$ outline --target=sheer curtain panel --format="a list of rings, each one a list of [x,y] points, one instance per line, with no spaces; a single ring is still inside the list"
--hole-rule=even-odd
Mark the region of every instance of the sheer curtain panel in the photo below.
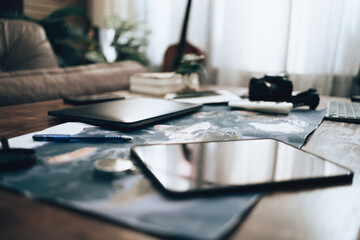
[[[208,69],[215,73],[216,83],[224,85],[247,87],[250,78],[255,75],[287,73],[294,84],[295,90],[305,90],[313,86],[322,94],[327,94],[347,96],[351,94],[358,88],[358,84],[353,84],[353,78],[359,73],[360,59],[360,0],[228,0],[224,1],[208,0],[193,0],[191,10],[187,38],[189,42],[206,52]],[[151,61],[150,70],[159,70],[162,63],[164,52],[169,45],[179,41],[187,0],[107,0],[114,2],[120,2],[127,8],[127,14],[146,22],[148,27],[152,32],[149,38],[148,54]]]

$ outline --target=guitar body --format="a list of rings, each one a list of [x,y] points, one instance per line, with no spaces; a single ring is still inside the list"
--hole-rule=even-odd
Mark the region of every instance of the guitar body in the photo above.
[[[176,71],[180,63],[181,59],[181,57],[179,62],[176,62],[178,54],[179,48],[179,44],[174,44],[169,46],[165,53],[163,61],[163,67],[162,71],[165,72],[169,72]],[[182,55],[185,54],[193,53],[199,55],[204,55],[205,57],[205,53],[190,43],[186,41],[184,46]]]

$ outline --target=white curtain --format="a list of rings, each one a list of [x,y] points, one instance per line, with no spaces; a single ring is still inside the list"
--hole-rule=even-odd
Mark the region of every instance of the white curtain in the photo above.
[[[216,83],[223,85],[243,86],[247,88],[250,77],[257,75],[268,74],[287,73],[294,84],[295,90],[304,90],[314,86],[321,94],[344,95],[350,95],[354,89],[352,82],[353,77],[358,74],[360,63],[360,0],[228,0],[224,1],[208,0],[193,0],[192,5],[187,38],[189,42],[205,51],[207,55],[207,63],[209,70],[215,69]],[[178,42],[182,25],[187,0],[114,0],[112,1],[132,2],[132,15],[144,20],[152,32],[150,36],[148,52],[152,64],[151,69],[156,71],[160,68],[165,50],[170,44]]]

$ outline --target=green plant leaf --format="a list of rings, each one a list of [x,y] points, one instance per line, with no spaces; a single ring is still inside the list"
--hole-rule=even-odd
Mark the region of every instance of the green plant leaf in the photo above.
[[[86,15],[86,11],[83,7],[74,5],[76,6],[70,6],[56,10],[49,15],[45,17],[40,20],[42,22],[56,22],[64,20],[64,18],[65,18],[72,15]]]
[[[146,30],[146,28],[143,32],[143,36],[140,37],[135,34],[144,24],[131,19],[125,20],[122,19],[118,16],[111,16],[105,20],[106,27],[112,27],[115,31],[115,35],[111,45],[115,48],[117,55],[116,61],[131,60],[139,62],[144,65],[148,65],[149,61],[145,53],[148,41],[147,42],[146,36],[152,32]]]
[[[195,54],[185,54],[182,59],[180,65],[176,71],[176,73],[183,75],[190,75],[193,73],[197,73],[203,76],[203,77],[207,77],[207,73],[206,70],[205,65],[202,61],[204,60],[204,56],[202,56]]]

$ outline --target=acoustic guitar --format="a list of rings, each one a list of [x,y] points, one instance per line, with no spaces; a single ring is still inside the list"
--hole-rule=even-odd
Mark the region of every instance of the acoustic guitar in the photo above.
[[[176,71],[180,64],[182,58],[184,54],[193,53],[197,54],[198,55],[205,55],[205,53],[190,43],[186,40],[187,30],[189,19],[191,4],[192,0],[188,0],[186,9],[180,38],[179,43],[175,44],[169,46],[165,53],[163,61],[163,67],[162,71],[165,72],[169,72]]]

